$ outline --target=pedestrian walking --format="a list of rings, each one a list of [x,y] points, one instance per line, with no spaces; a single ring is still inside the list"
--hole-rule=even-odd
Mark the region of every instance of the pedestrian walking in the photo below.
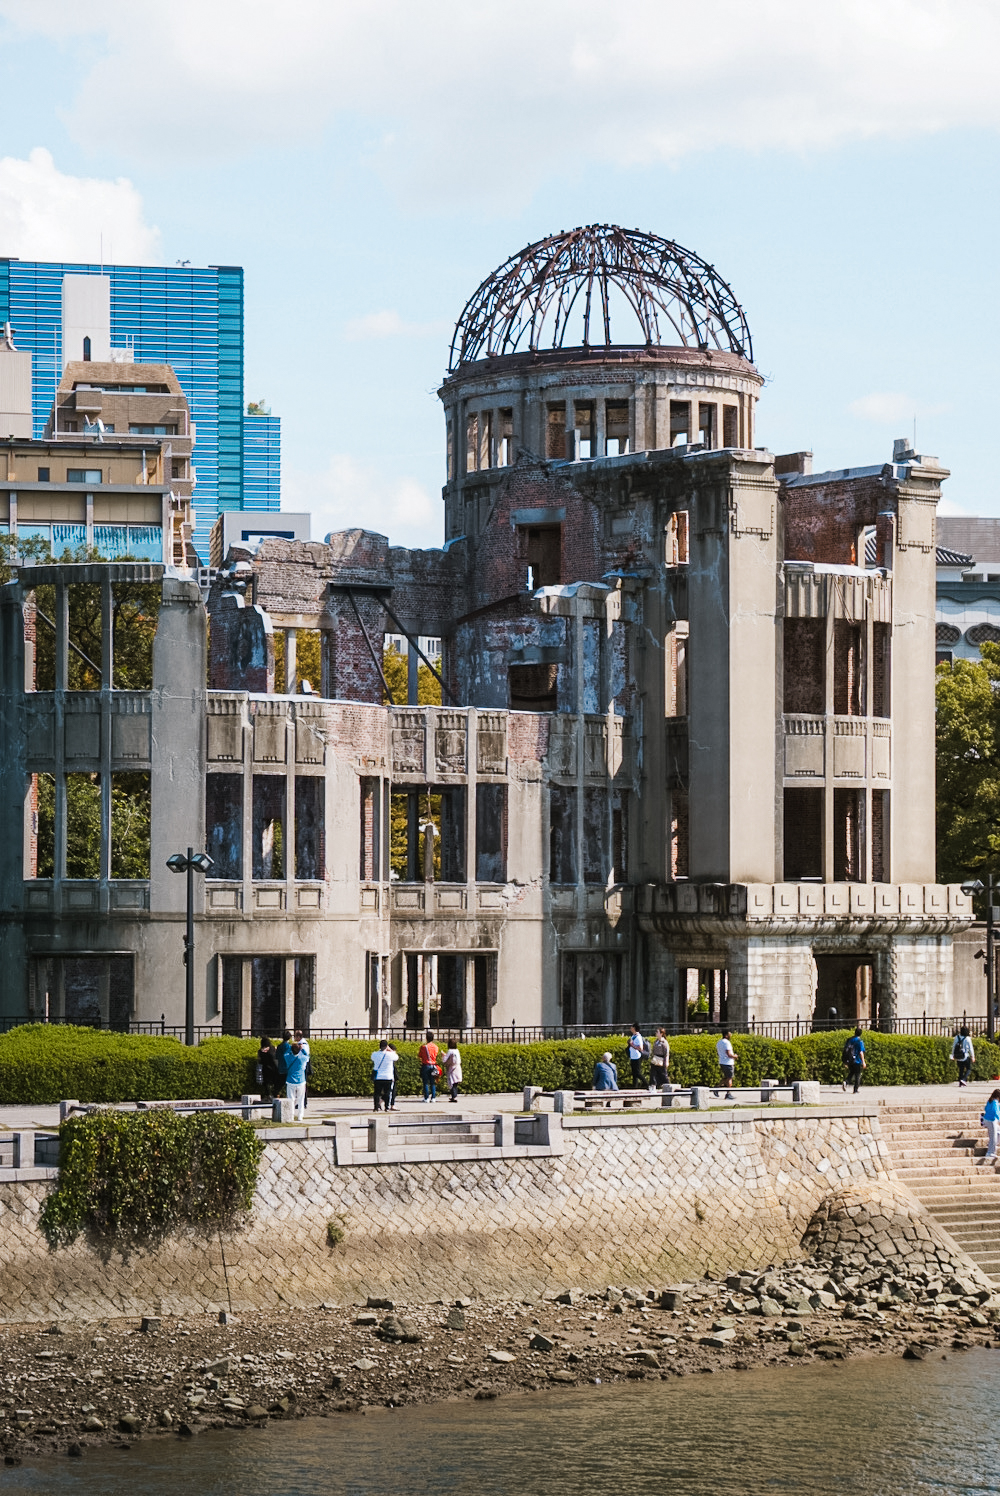
[[[716,1044],[717,1056],[723,1083],[726,1085],[726,1099],[735,1099],[732,1092],[737,1057],[732,1044],[730,1030],[725,1029]]]
[[[388,1112],[391,1107],[396,1063],[399,1057],[390,1047],[387,1040],[382,1039],[377,1050],[371,1056],[374,1073],[374,1112],[384,1108]]]
[[[390,1110],[395,1109],[398,1085],[398,1066],[400,1058],[395,1045],[392,1041],[388,1041],[387,1048],[395,1058],[393,1066],[392,1083],[390,1097]]]
[[[642,1085],[642,1069],[643,1059],[649,1055],[649,1046],[643,1037],[638,1024],[634,1022],[631,1026],[632,1030],[628,1042],[628,1055],[631,1071],[632,1083],[635,1088]]]
[[[967,1085],[975,1059],[975,1053],[973,1043],[967,1026],[963,1025],[959,1033],[955,1038],[950,1057],[955,1060],[958,1068],[958,1082],[959,1088]]]
[[[445,1076],[449,1089],[451,1102],[457,1104],[463,1076],[461,1056],[454,1039],[450,1039],[443,1061]]]
[[[988,1148],[982,1163],[995,1161],[997,1157],[998,1141],[1000,1141],[1000,1089],[994,1089],[989,1098],[984,1109],[981,1120],[988,1133]]]
[[[306,1085],[305,1076],[308,1055],[299,1044],[292,1043],[286,1071],[286,1095],[293,1103],[292,1121],[304,1121],[304,1106]]]
[[[424,1103],[433,1103],[436,1095],[436,1083],[441,1071],[436,1063],[440,1048],[434,1043],[433,1030],[426,1030],[425,1042],[421,1045],[418,1056],[421,1072]]]
[[[261,1036],[256,1062],[256,1081],[262,1100],[270,1100],[276,1095],[281,1085],[281,1079],[276,1050],[268,1037]]]
[[[612,1060],[612,1055],[609,1051],[604,1053],[595,1065],[593,1075],[593,1089],[600,1091],[615,1091],[619,1089],[617,1069]]]
[[[661,1027],[656,1030],[656,1036],[651,1047],[651,1065],[650,1069],[651,1087],[660,1091],[668,1082],[668,1074],[670,1059],[670,1048],[665,1029]]]
[[[847,1075],[842,1087],[846,1092],[847,1084],[853,1082],[853,1092],[857,1095],[861,1082],[862,1074],[867,1067],[866,1054],[861,1025],[856,1026],[855,1033],[846,1040],[842,1052],[842,1061],[847,1068]]]

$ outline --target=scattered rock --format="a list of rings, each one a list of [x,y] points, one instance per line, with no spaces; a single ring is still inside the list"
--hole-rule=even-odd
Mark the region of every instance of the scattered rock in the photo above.
[[[576,1374],[572,1372],[564,1370],[554,1371],[549,1373],[549,1380],[561,1383],[575,1383],[578,1379]]]
[[[227,1356],[218,1360],[205,1365],[202,1369],[203,1374],[221,1377],[227,1377],[230,1372],[230,1360]],[[280,1358],[284,1359],[291,1355],[291,1353],[283,1352],[278,1353]]]
[[[921,1361],[926,1359],[927,1352],[924,1347],[914,1343],[907,1345],[903,1352],[903,1359]]]
[[[367,1301],[367,1306],[369,1309],[392,1310],[396,1307],[393,1299],[368,1296]]]
[[[471,1308],[472,1304],[472,1300],[467,1297],[460,1297],[455,1300],[455,1307],[463,1309]]]
[[[557,1295],[556,1296],[554,1302],[561,1305],[574,1306],[579,1304],[584,1295],[579,1289],[568,1289]]]
[[[493,1350],[488,1353],[488,1359],[492,1362],[499,1364],[505,1364],[513,1362],[516,1358],[513,1354],[502,1350]]]
[[[84,1422],[83,1427],[86,1432],[100,1432],[104,1430],[105,1426],[104,1422],[94,1414],[90,1414]]]
[[[143,1317],[140,1322],[140,1332],[145,1333],[151,1333],[161,1330],[161,1319],[157,1317]]]
[[[245,1411],[245,1415],[248,1420],[258,1421],[267,1417],[267,1409],[262,1405],[258,1403],[253,1403],[246,1407]]]
[[[83,1451],[83,1446],[78,1442],[71,1442],[67,1449],[67,1455],[72,1458],[78,1458],[82,1457]]]
[[[555,1342],[544,1335],[540,1333],[535,1333],[528,1342],[530,1350],[545,1352],[552,1352],[555,1348]]]
[[[190,1438],[195,1436],[196,1432],[196,1425],[189,1422],[183,1421],[178,1424],[178,1436],[184,1438]]]
[[[464,1308],[456,1306],[449,1310],[448,1314],[445,1321],[445,1326],[448,1330],[455,1331],[464,1331],[466,1328],[466,1320]]]
[[[423,1338],[416,1325],[411,1321],[392,1315],[383,1320],[379,1326],[377,1331],[378,1337],[389,1342],[420,1343]]]
[[[135,1434],[141,1431],[142,1425],[142,1420],[140,1416],[134,1413],[125,1413],[119,1418],[118,1427],[121,1432],[128,1434]]]
[[[369,1372],[377,1368],[377,1362],[366,1358],[362,1358],[351,1363],[354,1368],[362,1372]]]
[[[376,1326],[378,1323],[378,1315],[374,1313],[360,1313],[355,1318],[354,1323],[359,1326]]]

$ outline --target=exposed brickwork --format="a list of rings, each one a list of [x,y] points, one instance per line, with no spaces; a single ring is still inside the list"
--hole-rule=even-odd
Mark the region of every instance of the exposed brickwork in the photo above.
[[[550,732],[550,720],[546,714],[511,713],[508,719],[508,756],[512,762],[521,764],[531,761],[544,761],[547,756]]]
[[[864,558],[858,558],[858,534],[862,527],[875,525],[880,511],[894,507],[893,483],[891,478],[874,476],[783,489],[786,559],[845,565],[865,565]]]

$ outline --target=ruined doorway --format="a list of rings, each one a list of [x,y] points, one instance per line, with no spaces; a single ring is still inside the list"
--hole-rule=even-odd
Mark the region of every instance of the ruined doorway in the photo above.
[[[495,1000],[497,958],[495,953],[474,953],[464,951],[426,952],[404,952],[404,969],[406,981],[406,1028],[418,1031],[428,1027],[436,1030],[461,1030],[469,1025],[470,1018],[476,1028],[492,1027],[492,1007]]]
[[[61,1021],[128,1032],[134,1005],[134,957],[125,953],[108,955],[96,954],[43,958],[33,962],[29,972],[29,1010],[31,1015],[50,1021]]]
[[[816,1001],[813,1017],[814,1026],[848,1028],[860,1023],[865,1026],[871,1025],[876,1017],[874,997],[874,957],[869,954],[850,954],[846,955],[819,955],[815,957],[817,972]],[[836,1019],[831,1019],[831,1010],[836,1010]]]

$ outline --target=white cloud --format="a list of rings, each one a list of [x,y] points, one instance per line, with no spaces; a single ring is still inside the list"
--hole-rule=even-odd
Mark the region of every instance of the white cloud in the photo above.
[[[312,516],[311,532],[314,539],[322,539],[330,532],[362,527],[388,536],[391,544],[418,547],[440,547],[443,535],[443,508],[419,481],[409,476],[389,473],[344,454],[332,456],[326,469],[318,474],[286,469],[283,475],[283,507],[293,512],[309,512]]]
[[[404,337],[440,336],[451,332],[452,328],[449,322],[434,321],[423,323],[406,321],[395,310],[383,310],[352,318],[345,325],[345,335],[349,341],[363,341]]]
[[[104,260],[122,263],[152,263],[159,257],[159,231],[144,221],[142,199],[128,179],[109,180],[71,176],[58,170],[49,151],[36,147],[25,160],[6,156],[0,160],[0,242],[4,254],[25,259],[98,261],[103,251]]]
[[[587,160],[634,164],[668,161],[717,146],[799,152],[877,136],[901,138],[962,126],[995,128],[1000,121],[995,59],[1000,48],[1000,8],[991,0],[829,0],[823,6],[795,0],[702,0],[695,10],[680,0],[638,0],[611,13],[604,0],[492,0],[473,6],[465,0],[283,0],[174,0],[167,6],[136,5],[134,0],[94,0],[85,8],[66,0],[0,0],[0,14],[26,32],[97,38],[96,54],[70,107],[70,125],[82,141],[174,160],[186,150],[205,157],[244,155],[294,140],[309,141],[344,112],[373,124],[373,159],[402,193],[513,206],[548,171],[580,169]],[[156,109],[129,110],[127,129],[108,101],[132,98],[139,78],[143,97],[169,100],[169,119]]]
[[[936,416],[947,412],[951,407],[947,404],[927,404],[903,393],[889,392],[875,392],[851,401],[848,407],[850,414],[862,419],[883,424],[892,423],[908,425],[914,418]]]

